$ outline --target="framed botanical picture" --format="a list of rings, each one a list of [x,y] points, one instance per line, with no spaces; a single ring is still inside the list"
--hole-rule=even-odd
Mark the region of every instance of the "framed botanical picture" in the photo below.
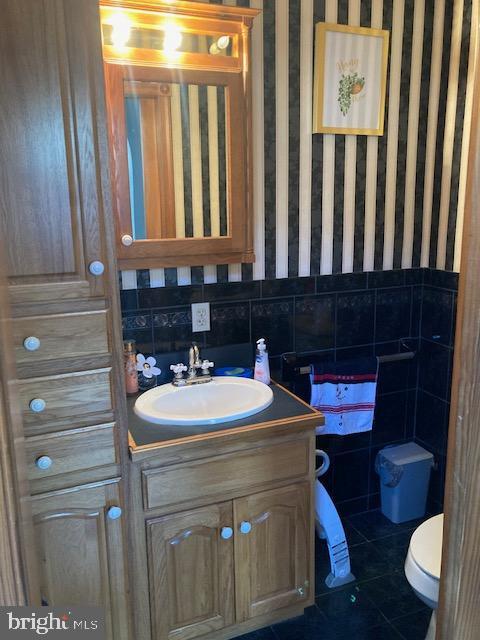
[[[368,135],[383,135],[386,81],[388,57],[389,31],[325,23],[316,23],[313,125],[313,133],[330,133]]]

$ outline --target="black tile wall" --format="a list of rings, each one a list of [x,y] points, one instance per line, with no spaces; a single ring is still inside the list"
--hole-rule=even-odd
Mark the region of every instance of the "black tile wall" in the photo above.
[[[349,359],[357,357],[395,353],[404,350],[403,342],[419,354],[414,360],[380,364],[374,427],[371,432],[344,437],[324,436],[318,438],[318,446],[327,450],[333,461],[330,470],[322,480],[342,513],[354,513],[378,507],[379,501],[379,480],[374,470],[375,454],[386,445],[414,440],[435,454],[437,465],[432,476],[430,498],[436,506],[442,503],[443,495],[456,300],[457,274],[424,269],[390,271],[229,283],[121,291],[124,337],[136,339],[139,350],[146,354],[167,354],[186,351],[193,339],[203,347],[216,348],[248,343],[253,346],[258,337],[266,337],[273,372],[280,369],[281,353],[295,352],[317,361]],[[201,301],[211,302],[211,332],[192,334],[190,303]],[[295,381],[294,390],[308,401],[310,392],[308,377]]]

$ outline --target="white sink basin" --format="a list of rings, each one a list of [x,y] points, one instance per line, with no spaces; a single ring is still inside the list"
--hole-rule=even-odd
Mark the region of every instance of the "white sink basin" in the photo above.
[[[270,405],[273,400],[273,393],[270,387],[253,379],[221,377],[214,377],[211,382],[189,386],[175,387],[171,384],[165,384],[150,390],[139,396],[134,406],[134,412],[141,418],[149,422],[157,424],[182,425],[192,425],[213,424],[232,421],[252,415],[261,411]]]

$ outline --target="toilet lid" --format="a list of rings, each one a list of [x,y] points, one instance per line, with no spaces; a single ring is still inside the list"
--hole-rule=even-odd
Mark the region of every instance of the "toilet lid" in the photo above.
[[[440,579],[443,533],[443,513],[429,519],[420,525],[413,533],[410,543],[410,550],[414,560],[424,572],[437,579]]]

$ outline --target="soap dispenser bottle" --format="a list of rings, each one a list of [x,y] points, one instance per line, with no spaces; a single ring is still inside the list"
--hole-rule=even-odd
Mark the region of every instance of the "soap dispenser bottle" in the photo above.
[[[254,377],[257,380],[266,384],[270,384],[270,371],[268,355],[264,338],[260,338],[257,342],[257,348],[255,360]]]

